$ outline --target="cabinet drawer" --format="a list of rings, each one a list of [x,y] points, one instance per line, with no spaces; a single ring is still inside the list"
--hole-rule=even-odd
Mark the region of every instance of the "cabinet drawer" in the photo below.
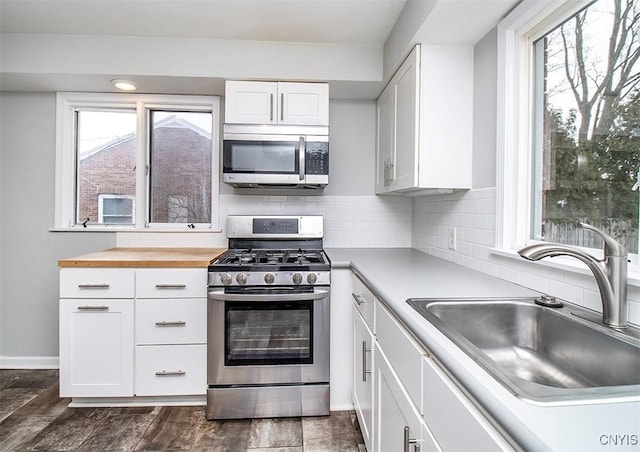
[[[361,280],[355,274],[352,276],[353,280],[353,288],[352,297],[356,307],[371,330],[375,333],[374,315],[375,309],[374,311],[375,296]]]
[[[64,268],[60,270],[60,298],[133,298],[134,294],[134,270],[128,269],[90,269],[74,268],[72,269]]]
[[[425,357],[423,361],[423,404],[425,421],[443,450],[514,450],[501,435],[430,357]],[[455,422],[450,421],[455,418]]]
[[[136,346],[136,396],[189,395],[204,395],[206,391],[206,344],[191,345],[143,346]]]
[[[206,343],[206,298],[194,298],[192,299],[136,299],[136,344],[183,344]]]
[[[136,271],[136,298],[183,298],[206,297],[207,281],[207,269],[142,269]]]
[[[416,407],[422,412],[422,363],[423,357],[426,353],[404,329],[400,324],[378,300],[376,306],[376,322],[377,330],[376,335],[380,347],[384,352]]]

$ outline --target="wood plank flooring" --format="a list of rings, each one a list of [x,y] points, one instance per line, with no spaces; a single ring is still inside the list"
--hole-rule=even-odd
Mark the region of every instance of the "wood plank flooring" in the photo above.
[[[330,416],[318,417],[215,421],[206,421],[204,407],[68,408],[69,399],[61,399],[58,395],[58,370],[12,370],[0,369],[0,451],[141,451],[300,452],[364,452],[365,448],[355,414],[349,411],[332,412]]]

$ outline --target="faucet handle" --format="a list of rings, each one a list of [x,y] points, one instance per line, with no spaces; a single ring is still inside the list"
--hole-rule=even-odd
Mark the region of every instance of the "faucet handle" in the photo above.
[[[602,238],[604,242],[604,253],[605,257],[610,256],[622,256],[626,257],[628,253],[625,247],[613,238],[601,230],[597,228],[586,223],[580,222],[580,226],[583,228],[594,232]]]

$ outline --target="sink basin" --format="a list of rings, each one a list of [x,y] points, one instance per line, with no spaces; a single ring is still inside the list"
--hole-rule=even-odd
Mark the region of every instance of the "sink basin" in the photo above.
[[[411,299],[406,301],[411,306],[486,370],[491,375],[517,396],[533,402],[549,403],[584,402],[630,396],[640,400],[640,329],[629,327],[626,331],[612,329],[599,323],[598,316],[591,311],[566,303],[561,308],[551,308],[538,305],[533,298],[517,299],[456,299],[452,300],[432,299]]]

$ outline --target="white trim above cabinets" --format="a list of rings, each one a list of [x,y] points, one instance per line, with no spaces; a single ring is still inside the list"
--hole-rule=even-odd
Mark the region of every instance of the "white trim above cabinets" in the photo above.
[[[377,103],[376,180],[376,194],[399,193],[415,196],[428,194],[449,193],[458,190],[471,188],[472,170],[473,82],[473,48],[469,46],[435,45],[420,44],[415,46],[379,97]]]

